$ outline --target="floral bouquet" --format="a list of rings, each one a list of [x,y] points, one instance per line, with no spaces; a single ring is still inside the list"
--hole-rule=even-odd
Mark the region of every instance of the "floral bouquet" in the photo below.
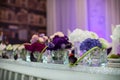
[[[14,58],[14,57],[16,54],[17,52],[18,54],[17,49],[20,45],[21,44],[13,44],[15,45],[8,44],[10,45],[1,44],[2,50],[3,48],[2,57],[5,58]]]
[[[79,57],[77,56],[81,56],[73,63],[70,63],[70,66],[74,66],[79,63],[77,62],[83,61],[81,62],[85,63],[89,65],[93,65],[92,64],[97,62],[98,61],[94,62],[93,63],[93,59],[99,59],[98,63],[97,63],[98,65],[103,62],[106,62],[106,57],[107,57],[106,53],[106,49],[109,47],[109,43],[104,39],[103,38],[99,38],[97,34],[93,32],[88,31],[84,31],[77,29],[75,30],[78,31],[79,35],[76,37],[80,37],[76,39],[73,39],[73,37],[75,38],[73,34],[74,33],[70,34],[69,38],[70,36],[70,40],[75,41],[80,41],[79,46],[76,47],[81,51],[77,54],[81,54],[76,56]],[[102,58],[100,58],[101,56]],[[103,58],[103,60],[101,59]]]
[[[36,62],[37,60],[37,62],[41,60],[42,56],[42,55],[46,49],[48,47],[45,45],[48,38],[46,38],[48,37],[43,34],[40,35],[34,34],[31,39],[30,42],[32,43],[25,43],[24,45],[26,50],[30,52],[30,60],[34,62]],[[37,56],[36,56],[33,54],[37,53]]]
[[[112,40],[112,49],[113,47],[112,53],[118,55],[120,55],[120,25],[117,25],[114,29],[111,36]]]
[[[87,31],[79,29],[75,29],[74,31],[69,34],[70,43],[71,41],[75,50],[75,53],[76,57],[81,56],[82,55],[80,51],[79,47],[81,43],[82,42],[86,39],[89,38],[94,39],[98,39],[98,35],[96,33],[89,31],[85,30]]]
[[[57,32],[55,33],[51,36],[50,37],[50,42],[48,44],[48,49],[50,50],[54,50],[67,49],[71,48],[72,45],[69,41],[68,37],[66,36],[61,32]]]
[[[50,35],[50,40],[48,44],[48,50],[52,51],[51,52],[52,58],[54,62],[54,63],[58,63],[63,64],[67,63],[68,59],[68,50],[66,49],[70,49],[72,46],[72,45],[69,41],[68,37],[66,36],[61,32],[58,32],[54,33],[51,37]]]

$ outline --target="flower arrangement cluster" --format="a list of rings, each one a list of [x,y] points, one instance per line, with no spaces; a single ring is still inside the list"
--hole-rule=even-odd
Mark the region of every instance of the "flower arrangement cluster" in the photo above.
[[[55,33],[51,36],[50,37],[50,42],[48,42],[48,50],[53,50],[64,49],[68,49],[72,47],[72,45],[69,41],[68,37],[66,36],[61,32],[57,32]]]
[[[120,32],[120,25],[116,25],[113,31],[111,36],[112,40],[113,53],[113,54],[117,54],[120,55],[120,34],[119,36]]]
[[[94,44],[94,48],[96,45],[95,44],[99,43],[99,46],[101,44],[101,48],[108,48],[110,46],[109,42],[103,38],[101,38],[95,33],[91,31],[85,31],[80,29],[76,29],[71,34],[69,34],[69,39],[70,39],[70,41],[74,44],[73,42],[80,42],[81,43],[81,50],[85,49],[86,51],[89,50],[89,48],[91,48],[91,45],[93,47]],[[82,45],[84,48],[82,48]],[[85,48],[88,48],[88,49],[85,49]],[[87,46],[89,46],[89,48]]]
[[[8,59],[16,56],[16,57],[15,61],[18,57],[19,53],[19,51],[21,51],[20,47],[21,49],[22,45],[20,44],[11,44],[7,45],[2,43],[0,45],[0,49],[1,53],[0,56],[1,54],[2,58],[8,58]]]
[[[75,61],[74,62],[70,62],[70,66],[76,66],[74,65],[79,64],[77,63],[84,59],[84,57],[88,55],[90,53],[98,50],[103,51],[101,50],[109,48],[110,45],[109,45],[108,41],[103,38],[100,38],[96,33],[89,31],[85,31],[80,29],[76,29],[70,34],[69,35],[70,40],[73,44],[73,42],[81,42],[79,44],[81,45],[77,46],[80,48],[76,48],[80,50],[80,55],[82,51],[82,55],[76,60],[75,56],[74,59]]]
[[[112,40],[112,52],[109,54],[108,54],[107,58],[108,56],[108,61],[109,63],[109,58],[112,59],[110,58],[115,59],[120,59],[120,34],[119,36],[120,32],[120,25],[115,25],[117,26],[111,26],[115,28],[112,30],[112,35],[110,36]],[[113,60],[113,62],[114,62],[114,61]]]
[[[43,53],[46,49],[47,48],[46,43],[46,42],[48,39],[48,37],[43,34],[37,35],[38,34],[34,34],[31,39],[30,42],[32,43],[25,43],[24,45],[26,50],[30,51],[31,52],[30,55],[30,59],[31,61],[35,61],[35,62],[40,60],[40,58]],[[40,57],[39,55],[38,59],[35,58],[33,54],[35,53],[33,52],[39,52],[40,53]]]
[[[119,36],[120,32],[120,25],[117,25],[113,31],[111,37],[113,40],[119,40],[120,38],[120,34]]]
[[[50,50],[51,54],[52,62],[58,64],[67,64],[68,62],[68,52],[69,54],[68,49],[70,49],[72,47],[72,43],[70,42],[69,41],[68,37],[66,36],[61,32],[58,32],[54,33],[51,37],[50,35],[50,40],[47,45],[48,45],[48,48],[46,49]]]

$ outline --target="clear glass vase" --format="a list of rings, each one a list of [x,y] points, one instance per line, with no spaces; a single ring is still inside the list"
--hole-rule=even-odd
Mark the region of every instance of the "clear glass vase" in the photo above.
[[[52,52],[51,50],[52,62],[52,63],[59,64],[68,64],[68,51],[66,50],[53,50]]]
[[[84,58],[81,63],[84,65],[91,66],[105,66],[107,62],[107,54],[106,50],[96,49],[98,50],[95,50],[91,52],[89,52],[91,53],[84,57]]]
[[[52,52],[50,50],[46,50],[43,55],[42,58],[42,62],[45,63],[52,63],[52,57],[50,52]]]
[[[12,59],[13,59],[13,50],[6,50],[2,52],[2,54],[3,58]]]
[[[22,50],[20,50],[20,58],[25,61],[27,61],[27,57],[30,55],[28,55],[29,53],[30,52],[24,49]]]
[[[77,57],[77,58],[82,55],[80,51],[80,43],[81,42],[77,41],[75,42],[74,43],[74,47],[75,53],[75,57]]]

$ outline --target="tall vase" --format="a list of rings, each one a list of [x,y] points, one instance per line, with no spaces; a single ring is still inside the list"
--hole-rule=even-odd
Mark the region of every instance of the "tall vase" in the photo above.
[[[59,49],[61,50],[55,50],[51,51],[52,61],[52,63],[59,64],[68,64],[68,51],[67,50],[63,50]]]
[[[116,26],[113,31],[111,36],[112,40],[112,53],[115,54],[120,54],[120,34],[119,36],[120,32],[120,25],[116,25]]]
[[[115,54],[120,54],[120,39],[115,39],[117,40],[113,39],[112,40],[112,48],[113,48],[112,52]]]

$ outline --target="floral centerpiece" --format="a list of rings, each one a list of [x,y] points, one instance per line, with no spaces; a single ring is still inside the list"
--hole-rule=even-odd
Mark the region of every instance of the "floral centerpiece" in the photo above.
[[[79,47],[82,41],[83,41],[88,38],[94,39],[98,39],[98,35],[95,33],[90,31],[78,29],[79,28],[76,29],[72,32],[69,34],[70,43],[71,41],[74,46],[75,52],[75,53],[77,57],[81,55],[82,55],[80,51]]]
[[[77,53],[81,55],[77,55],[78,58],[76,62],[72,63],[69,64],[72,66],[78,64],[78,62],[82,61],[83,65],[85,62],[85,64],[92,65],[94,63],[96,63],[96,65],[100,65],[102,63],[108,61],[106,60],[107,56],[106,49],[108,48],[109,44],[105,39],[101,38],[99,38],[97,34],[93,32],[80,30],[81,29],[76,29],[76,32],[77,30],[79,34],[80,35],[76,36],[80,38],[74,39],[76,38],[75,35],[74,37],[75,33],[73,30],[74,33],[74,36],[73,34],[72,32],[69,37],[70,37],[70,41],[71,39],[74,43],[74,41],[78,41],[80,42],[78,47],[80,51],[80,53]]]
[[[68,62],[68,50],[66,49],[70,49],[72,46],[72,45],[69,41],[68,37],[66,36],[61,32],[57,32],[55,33],[51,36],[50,37],[50,42],[48,44],[48,50],[52,51],[51,52],[52,58],[54,63],[64,64]]]
[[[120,25],[117,25],[114,29],[111,36],[112,40],[112,49],[113,47],[112,53],[118,55],[116,54],[120,55]]]
[[[41,61],[42,54],[43,54],[47,47],[45,44],[48,38],[46,38],[48,37],[42,34],[40,35],[34,34],[31,39],[30,42],[32,43],[25,43],[24,45],[26,50],[30,52],[30,60],[34,62],[35,62],[38,61],[36,62]],[[37,54],[36,56],[34,55]]]
[[[15,45],[10,44],[6,45],[1,43],[2,55],[3,58],[9,58],[13,59],[16,54],[17,51],[16,51],[19,46],[19,44],[13,44]]]

